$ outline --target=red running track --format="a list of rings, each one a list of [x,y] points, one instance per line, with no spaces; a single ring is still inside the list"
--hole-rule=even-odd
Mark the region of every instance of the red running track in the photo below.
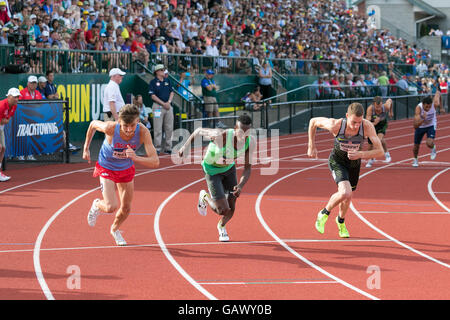
[[[198,192],[206,187],[199,164],[174,165],[168,157],[161,157],[161,168],[154,170],[138,169],[132,213],[121,229],[129,245],[125,247],[116,247],[108,231],[113,219],[112,215],[101,215],[93,229],[87,225],[86,216],[93,199],[99,197],[98,180],[92,177],[92,164],[57,165],[29,168],[10,166],[8,173],[14,178],[0,187],[0,205],[4,226],[0,243],[2,284],[0,299],[265,299],[449,299],[450,263],[449,236],[447,232],[450,228],[450,115],[439,116],[436,144],[439,152],[435,161],[429,161],[429,149],[422,144],[420,152],[421,167],[411,168],[413,132],[410,119],[391,122],[387,134],[387,141],[393,160],[389,165],[378,160],[372,169],[362,167],[361,178],[346,220],[351,239],[339,239],[335,223],[336,209],[332,212],[323,236],[314,229],[316,215],[336,188],[326,164],[332,141],[331,135],[322,131],[317,137],[320,159],[315,162],[306,158],[307,135],[299,134],[280,138],[279,171],[274,175],[262,175],[260,169],[268,165],[255,165],[251,177],[238,201],[235,215],[227,227],[232,242],[219,243],[216,227],[218,218],[210,209],[206,217],[199,216],[196,209]],[[73,267],[80,272],[80,288],[73,288]]]

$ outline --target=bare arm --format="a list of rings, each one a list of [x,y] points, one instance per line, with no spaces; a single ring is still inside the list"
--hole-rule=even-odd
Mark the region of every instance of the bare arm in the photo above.
[[[350,160],[363,159],[369,159],[382,157],[384,155],[384,151],[380,140],[377,135],[374,125],[368,120],[363,120],[364,130],[367,134],[367,136],[371,141],[373,145],[373,149],[369,151],[348,151],[348,157]]]
[[[251,138],[249,147],[246,151],[245,156],[245,161],[244,170],[238,184],[233,188],[233,192],[232,192],[235,197],[239,197],[240,194],[245,184],[246,184],[250,177],[251,173],[252,162],[251,160],[253,156],[254,151],[256,150],[256,146],[255,141]]]
[[[366,114],[366,119],[369,121],[373,120],[372,119],[373,107],[371,104],[367,109]]]
[[[118,120],[118,115],[116,109],[116,105],[114,101],[111,101],[109,102],[110,110],[113,116],[116,121]]]
[[[93,120],[90,124],[87,131],[86,136],[83,153],[83,159],[88,161],[89,164],[90,162],[90,152],[89,150],[92,139],[96,131],[98,131],[110,136],[114,134],[114,129],[117,123],[115,122],[110,122],[112,121],[105,122],[97,120]]]
[[[426,117],[426,114],[425,117],[422,117],[421,112],[421,110],[419,106],[416,106],[414,118],[414,128],[416,129],[422,124]]]
[[[127,149],[126,152],[127,157],[131,159],[134,162],[150,168],[157,168],[160,162],[155,148],[152,141],[151,135],[148,129],[143,125],[139,123],[140,129],[141,142],[145,145],[144,146],[147,156],[137,156],[134,150],[130,148]]]
[[[444,114],[445,112],[445,110],[442,104],[440,103],[441,99],[441,95],[439,91],[436,91],[436,92],[435,96],[433,100],[435,107],[435,109],[438,105],[439,106],[439,110],[441,114]]]
[[[308,153],[307,151],[308,156],[313,158],[317,158],[317,150],[315,144],[315,137],[317,128],[326,129],[334,135],[336,135],[342,120],[338,119],[321,117],[316,117],[311,119],[309,123],[308,136],[309,137],[308,142]]]
[[[220,129],[201,128],[197,128],[190,136],[186,141],[184,145],[179,149],[178,153],[180,157],[182,157],[184,153],[187,146],[189,146],[196,136],[203,136],[208,138],[216,143],[217,143],[217,138],[223,136],[225,133],[225,131]]]
[[[440,92],[437,89],[435,95],[433,99],[433,103],[436,109],[439,106],[442,111],[442,107],[440,102],[441,98]]]
[[[388,110],[389,117],[392,119],[394,117],[393,108],[393,100],[389,98],[385,103],[385,106]]]

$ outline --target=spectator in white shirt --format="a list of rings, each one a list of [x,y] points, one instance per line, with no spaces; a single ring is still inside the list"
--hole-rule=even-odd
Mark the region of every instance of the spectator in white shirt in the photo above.
[[[119,112],[123,105],[125,104],[121,94],[119,85],[122,81],[123,77],[126,73],[118,68],[114,68],[109,71],[110,80],[108,84],[105,88],[103,95],[103,103],[104,121],[117,121]]]
[[[205,54],[207,56],[219,56],[219,51],[217,47],[217,39],[212,39],[210,45],[206,47]]]

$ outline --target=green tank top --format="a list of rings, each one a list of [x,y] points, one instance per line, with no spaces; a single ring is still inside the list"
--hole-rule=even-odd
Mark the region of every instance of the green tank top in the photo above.
[[[234,160],[246,152],[249,147],[250,141],[250,136],[246,138],[245,145],[239,150],[235,150],[234,145],[234,129],[228,129],[226,132],[226,142],[224,147],[220,148],[218,145],[211,141],[208,146],[207,152],[205,157],[202,162],[202,166],[205,173],[210,175],[214,175],[226,172],[227,171],[232,168],[235,164]],[[228,163],[231,158],[233,161],[232,163]]]

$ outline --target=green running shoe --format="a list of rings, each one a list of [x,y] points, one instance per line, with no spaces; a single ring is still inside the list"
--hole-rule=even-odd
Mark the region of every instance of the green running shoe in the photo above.
[[[318,232],[322,234],[324,233],[324,227],[326,222],[328,218],[328,215],[323,213],[320,211],[317,216],[317,220],[316,221],[315,226]]]
[[[338,218],[339,217],[336,217],[336,221],[338,228],[339,232],[339,236],[342,238],[349,238],[349,233],[345,225],[345,223],[339,223]]]

